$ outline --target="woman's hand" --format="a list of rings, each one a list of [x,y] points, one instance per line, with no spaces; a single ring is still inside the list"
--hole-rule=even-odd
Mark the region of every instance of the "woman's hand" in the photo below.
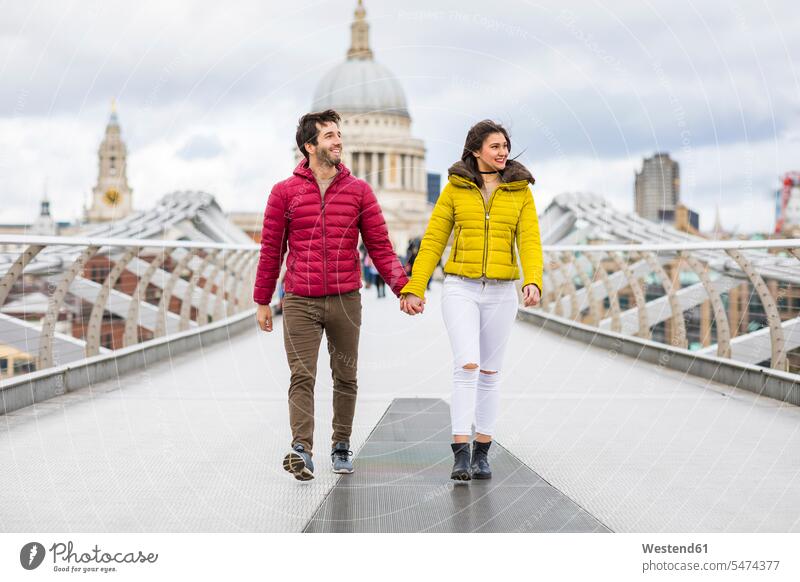
[[[540,292],[538,287],[534,284],[527,284],[523,289],[523,301],[525,307],[529,307],[536,306],[540,301]]]
[[[425,300],[422,299],[415,295],[410,293],[407,293],[400,296],[400,309],[405,313],[411,315],[415,315],[424,311],[424,306]]]

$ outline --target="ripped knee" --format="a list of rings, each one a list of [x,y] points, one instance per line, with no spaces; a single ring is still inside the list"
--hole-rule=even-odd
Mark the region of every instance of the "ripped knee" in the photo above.
[[[478,378],[478,390],[484,391],[489,390],[497,390],[500,384],[501,378],[498,371],[489,371],[481,369]]]
[[[479,365],[472,363],[468,363],[461,366],[455,366],[454,371],[454,380],[456,384],[465,388],[473,389],[479,378]]]

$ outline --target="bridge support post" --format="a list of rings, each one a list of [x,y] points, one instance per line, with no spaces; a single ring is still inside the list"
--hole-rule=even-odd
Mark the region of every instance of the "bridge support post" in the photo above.
[[[738,250],[729,249],[725,251],[739,265],[753,285],[758,294],[766,314],[770,332],[771,354],[771,368],[787,371],[787,362],[785,342],[780,315],[778,311],[775,299],[770,292],[763,278],[755,269],[750,261]]]
[[[128,249],[120,259],[115,262],[114,266],[107,275],[99,291],[92,308],[88,327],[85,351],[87,357],[99,354],[99,348],[103,315],[105,311],[105,307],[111,292],[118,280],[120,276],[134,256],[138,255],[140,247],[133,247]]]
[[[72,282],[85,265],[99,250],[100,246],[87,246],[73,262],[69,269],[65,272],[54,293],[49,304],[47,313],[43,321],[37,369],[50,368],[53,364],[52,346],[54,333],[60,310],[63,305],[66,295]]]
[[[725,358],[731,358],[730,335],[729,323],[726,312],[720,296],[709,276],[707,267],[703,265],[686,251],[681,251],[680,257],[692,270],[699,278],[711,302],[714,314],[717,334],[717,356]]]
[[[643,252],[643,256],[652,270],[660,280],[662,286],[667,294],[672,316],[671,322],[673,331],[671,339],[669,338],[670,344],[674,338],[674,343],[677,347],[686,348],[688,345],[684,319],[676,294],[675,289],[665,270],[655,255],[651,252]]]
[[[176,282],[192,257],[195,256],[196,249],[189,249],[180,259],[173,269],[169,279],[164,289],[159,303],[158,316],[158,320],[155,332],[155,337],[161,337],[165,335],[166,329],[166,322],[174,287]]]
[[[166,249],[162,249],[160,253],[154,257],[138,282],[128,309],[125,326],[123,344],[126,347],[138,343],[138,327],[140,303],[146,299],[146,291],[153,276],[156,271],[163,263],[168,254]]]
[[[587,256],[595,271],[600,277],[606,290],[606,293],[609,299],[611,323],[611,327],[613,332],[621,333],[620,306],[617,292],[611,284],[607,272],[603,266],[601,260],[593,253],[587,252]]]

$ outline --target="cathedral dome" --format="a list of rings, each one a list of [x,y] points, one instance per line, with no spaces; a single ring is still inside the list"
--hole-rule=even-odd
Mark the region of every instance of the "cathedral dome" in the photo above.
[[[405,94],[397,78],[385,67],[372,60],[352,59],[337,66],[326,74],[319,83],[314,94],[312,109],[316,111],[334,109],[340,112],[353,113],[380,112],[408,116]]]
[[[313,97],[312,109],[316,111],[331,109],[344,113],[364,113],[375,112],[392,114],[409,117],[404,91],[397,78],[385,67],[374,61],[372,52],[369,46],[369,29],[362,0],[359,0],[355,13],[355,18],[351,26],[351,45],[347,55],[347,60],[328,72],[318,84]]]

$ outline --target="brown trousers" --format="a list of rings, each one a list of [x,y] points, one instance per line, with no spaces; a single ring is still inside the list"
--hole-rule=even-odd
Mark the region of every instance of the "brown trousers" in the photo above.
[[[358,346],[361,321],[361,293],[357,290],[343,294],[320,297],[306,297],[288,293],[284,296],[283,317],[284,341],[291,377],[288,395],[290,424],[292,433],[292,444],[299,443],[310,453],[313,448],[314,414],[314,391],[320,342],[324,330],[327,338],[333,382],[333,429],[332,442],[349,442],[356,403]]]

